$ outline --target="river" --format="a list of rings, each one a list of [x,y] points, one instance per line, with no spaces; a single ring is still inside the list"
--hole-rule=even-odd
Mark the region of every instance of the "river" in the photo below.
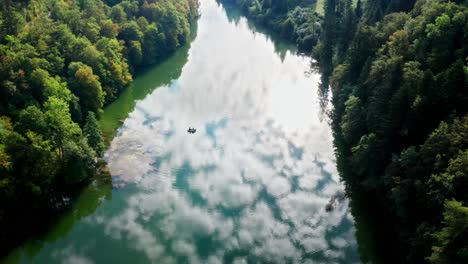
[[[181,48],[165,62],[141,73],[119,99],[105,110],[101,122],[105,135],[112,139],[105,156],[113,179],[97,179],[78,196],[71,209],[65,213],[47,230],[24,243],[5,259],[6,263],[316,263],[360,263],[355,227],[348,200],[342,197],[344,189],[336,169],[332,133],[326,113],[327,99],[318,95],[320,75],[310,70],[311,58],[297,53],[294,48],[277,40],[257,29],[234,10],[226,10],[213,0],[202,0],[196,36],[189,45]],[[189,126],[198,129],[195,134],[186,133]],[[334,199],[333,206],[326,207]]]

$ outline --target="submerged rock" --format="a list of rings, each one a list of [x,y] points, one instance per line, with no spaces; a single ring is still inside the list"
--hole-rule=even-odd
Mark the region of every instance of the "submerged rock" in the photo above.
[[[325,207],[325,210],[328,212],[332,211],[335,207],[337,202],[339,203],[344,201],[346,197],[346,193],[343,191],[337,191],[330,199],[330,200]]]

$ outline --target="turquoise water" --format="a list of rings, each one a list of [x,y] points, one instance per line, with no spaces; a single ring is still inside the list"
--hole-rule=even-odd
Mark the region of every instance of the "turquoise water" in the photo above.
[[[359,259],[353,218],[346,199],[337,199],[331,212],[325,209],[329,201],[344,190],[337,173],[332,143],[332,134],[324,108],[327,98],[318,97],[319,74],[310,71],[311,57],[299,55],[287,44],[275,41],[249,24],[245,18],[224,9],[213,0],[202,0],[197,33],[190,46],[180,50],[166,63],[149,70],[137,77],[131,90],[106,110],[101,124],[107,124],[108,133],[123,120],[105,155],[113,179],[97,179],[83,191],[71,210],[62,216],[46,233],[28,241],[7,258],[6,263],[358,263]],[[187,134],[188,127],[196,127],[197,133]]]

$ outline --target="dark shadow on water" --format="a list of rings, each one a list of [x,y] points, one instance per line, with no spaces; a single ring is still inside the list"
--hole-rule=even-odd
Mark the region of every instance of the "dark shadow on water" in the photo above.
[[[319,87],[317,91],[319,100],[320,111],[319,114],[320,121],[322,122],[330,117],[331,113],[332,110],[329,108],[330,104],[330,93],[329,82],[322,77],[322,79],[319,85]]]
[[[359,188],[354,188],[356,189],[350,192],[351,210],[355,220],[356,236],[358,243],[358,248],[362,263],[386,264],[401,263],[406,263],[399,254],[400,251],[397,238],[398,231],[394,229],[394,224],[390,222],[390,218],[382,207],[382,204],[376,199],[376,195],[365,191]]]
[[[104,164],[98,173],[93,177],[89,183],[76,190],[72,191],[69,195],[70,203],[65,207],[59,211],[38,210],[23,213],[24,218],[17,222],[15,229],[17,234],[25,235],[21,237],[12,238],[8,246],[12,247],[11,241],[18,241],[14,244],[22,243],[21,247],[7,255],[4,259],[0,259],[0,263],[20,263],[22,258],[31,259],[38,254],[45,245],[59,240],[67,235],[78,221],[94,213],[104,202],[112,199],[112,179]],[[7,250],[9,248],[2,248]]]
[[[350,201],[351,214],[353,215],[356,231],[356,236],[361,263],[378,264],[384,264],[405,263],[400,254],[401,250],[398,240],[398,232],[388,213],[388,211],[384,203],[379,199],[377,194],[367,191],[360,183],[358,178],[348,164],[347,159],[351,155],[347,149],[343,147],[343,140],[338,131],[334,131],[334,137],[335,153],[337,153],[337,165],[340,177],[346,187],[346,194]]]

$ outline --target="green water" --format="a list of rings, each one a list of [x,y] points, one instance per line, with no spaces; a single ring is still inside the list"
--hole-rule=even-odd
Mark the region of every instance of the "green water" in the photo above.
[[[107,108],[101,118],[101,124],[107,137],[113,138],[105,155],[113,179],[96,179],[74,202],[71,210],[62,215],[47,232],[26,242],[9,255],[5,263],[360,263],[353,217],[346,199],[336,202],[333,210],[327,212],[326,207],[331,198],[345,190],[337,174],[332,142],[332,134],[325,112],[328,98],[320,97],[318,92],[319,74],[310,71],[311,58],[297,54],[289,45],[277,41],[254,27],[232,10],[227,11],[213,0],[202,0],[197,33],[190,45],[182,48],[164,63],[146,71],[135,78],[134,83],[118,100]],[[187,134],[188,127],[196,127],[197,133]]]
[[[175,53],[158,65],[154,67],[142,70],[134,80],[130,86],[123,91],[117,100],[105,108],[105,110],[100,117],[100,123],[103,134],[107,141],[113,138],[117,130],[130,112],[134,109],[137,101],[142,99],[157,87],[163,86],[169,84],[172,80],[176,79],[180,76],[182,68],[187,61],[190,44],[186,44],[178,49]]]

